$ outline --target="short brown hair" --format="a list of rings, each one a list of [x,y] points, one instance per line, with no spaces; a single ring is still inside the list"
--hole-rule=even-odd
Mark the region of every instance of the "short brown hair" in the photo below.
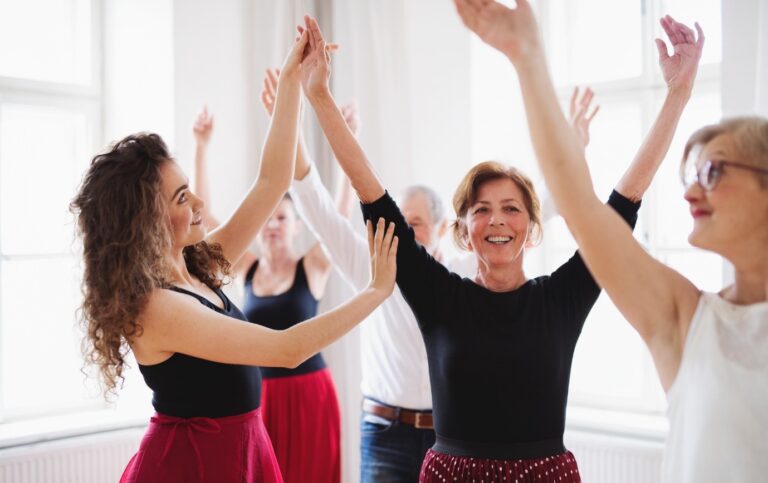
[[[463,178],[453,197],[453,206],[456,213],[456,219],[452,225],[454,242],[465,251],[468,247],[466,241],[468,234],[464,219],[469,209],[477,200],[477,196],[480,189],[487,182],[499,179],[508,179],[515,183],[522,191],[524,204],[531,220],[532,228],[530,232],[531,238],[534,244],[539,243],[543,236],[541,217],[541,206],[532,181],[528,177],[515,167],[507,166],[495,161],[485,161],[474,166]]]
[[[685,169],[685,164],[694,149],[705,145],[720,134],[730,134],[738,150],[762,168],[768,168],[768,119],[756,116],[744,116],[724,119],[720,123],[704,126],[693,133],[688,140],[685,147],[680,169]],[[763,186],[768,185],[768,177],[763,175]]]

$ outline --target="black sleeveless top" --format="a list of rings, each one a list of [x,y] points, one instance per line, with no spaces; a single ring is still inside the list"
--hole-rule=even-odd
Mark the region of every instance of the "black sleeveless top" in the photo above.
[[[304,258],[298,261],[292,286],[285,292],[271,296],[258,296],[254,294],[252,284],[254,275],[258,267],[258,260],[251,266],[246,274],[245,281],[244,312],[249,321],[276,330],[284,330],[296,324],[312,318],[317,314],[318,302],[310,291],[304,268]],[[261,367],[263,378],[272,378],[306,374],[325,368],[326,366],[321,354],[317,353],[294,369]]]
[[[160,363],[152,365],[138,365],[146,383],[153,391],[152,403],[157,413],[184,418],[199,417],[217,418],[246,413],[259,407],[261,394],[261,376],[259,368],[254,366],[219,363],[176,352],[168,359]],[[211,288],[225,304],[223,310],[202,296],[178,287],[171,287],[174,291],[191,296],[207,307],[229,317],[247,321],[243,314],[226,296],[219,288]]]

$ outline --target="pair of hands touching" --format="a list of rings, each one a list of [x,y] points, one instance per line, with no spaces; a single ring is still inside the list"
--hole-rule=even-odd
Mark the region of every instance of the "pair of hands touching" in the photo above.
[[[274,113],[279,84],[285,82],[299,82],[308,98],[330,94],[329,84],[330,72],[330,54],[339,47],[335,44],[327,44],[324,39],[315,19],[305,15],[305,25],[296,27],[299,33],[281,69],[268,69],[264,78],[261,101],[270,118]],[[396,275],[396,258],[398,239],[394,234],[394,222],[386,226],[385,219],[378,219],[375,231],[372,222],[367,222],[368,241],[371,263],[371,281],[369,287],[387,296],[393,292]],[[213,117],[205,106],[197,117],[193,126],[193,134],[198,148],[205,148],[210,141],[214,126]],[[357,104],[353,102],[342,107],[341,112],[348,127],[356,136],[359,131],[360,125]]]

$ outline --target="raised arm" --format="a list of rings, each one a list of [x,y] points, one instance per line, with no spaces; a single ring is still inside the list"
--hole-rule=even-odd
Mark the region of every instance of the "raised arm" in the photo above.
[[[209,235],[206,241],[220,243],[225,256],[232,264],[236,264],[289,187],[293,175],[298,129],[301,87],[299,78],[305,47],[308,42],[308,34],[303,33],[294,44],[283,66],[276,95],[274,111],[263,150],[257,178],[241,203],[232,216]]]
[[[374,236],[372,227],[368,225],[371,270],[372,278],[367,288],[346,303],[333,310],[281,331],[277,331],[221,315],[182,295],[169,290],[158,289],[152,295],[140,318],[144,333],[131,343],[138,355],[149,353],[158,354],[179,352],[208,360],[224,363],[277,367],[295,367],[343,335],[369,315],[393,290],[396,273],[396,254],[398,243],[392,224],[387,230],[382,219]]]
[[[622,313],[646,341],[652,353],[664,387],[669,388],[678,370],[685,334],[698,298],[698,291],[688,280],[654,259],[636,242],[627,226],[612,209],[602,204],[595,195],[582,151],[559,106],[548,70],[536,22],[531,7],[526,0],[518,0],[514,10],[493,1],[483,0],[454,0],[464,23],[484,41],[506,55],[514,65],[518,73],[534,149],[552,197],[578,243],[581,255],[597,281],[607,292]]]
[[[347,175],[360,200],[366,203],[380,199],[385,190],[357,140],[345,121],[342,113],[331,94],[329,86],[330,68],[330,60],[325,41],[315,19],[305,16],[306,30],[309,34],[310,51],[301,73],[304,92],[315,111],[320,124],[342,169]]]
[[[666,43],[660,39],[655,40],[659,54],[659,63],[667,88],[667,93],[660,112],[630,166],[618,184],[616,190],[632,200],[639,200],[648,188],[661,163],[667,154],[683,111],[691,95],[704,43],[704,34],[697,22],[695,25],[698,36],[687,26],[674,20],[669,14],[659,21],[674,49],[673,55],[669,55]]]
[[[209,114],[208,107],[204,106],[202,110],[198,115],[193,126],[193,134],[195,141],[195,147],[194,164],[192,174],[192,188],[195,194],[201,198],[204,202],[203,215],[203,220],[210,231],[219,225],[219,221],[213,216],[211,209],[211,199],[209,186],[208,169],[208,148],[214,127],[213,115]]]

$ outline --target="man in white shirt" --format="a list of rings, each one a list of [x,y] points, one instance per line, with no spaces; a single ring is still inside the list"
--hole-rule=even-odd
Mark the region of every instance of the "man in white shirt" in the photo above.
[[[361,332],[363,415],[361,422],[361,479],[362,483],[379,482],[417,482],[424,454],[434,444],[435,436],[432,424],[432,403],[425,346],[412,311],[397,288],[392,296],[381,305],[379,311],[381,318],[364,322]],[[367,241],[336,208],[335,204],[313,166],[307,162],[305,150],[297,158],[296,177],[291,189],[291,195],[296,209],[308,227],[325,247],[330,258],[345,281],[356,291],[363,289],[370,279]],[[422,185],[406,189],[400,205],[407,221],[414,230],[417,241],[435,255],[441,239],[448,227],[442,201],[435,191]],[[462,273],[464,277],[475,273]]]

